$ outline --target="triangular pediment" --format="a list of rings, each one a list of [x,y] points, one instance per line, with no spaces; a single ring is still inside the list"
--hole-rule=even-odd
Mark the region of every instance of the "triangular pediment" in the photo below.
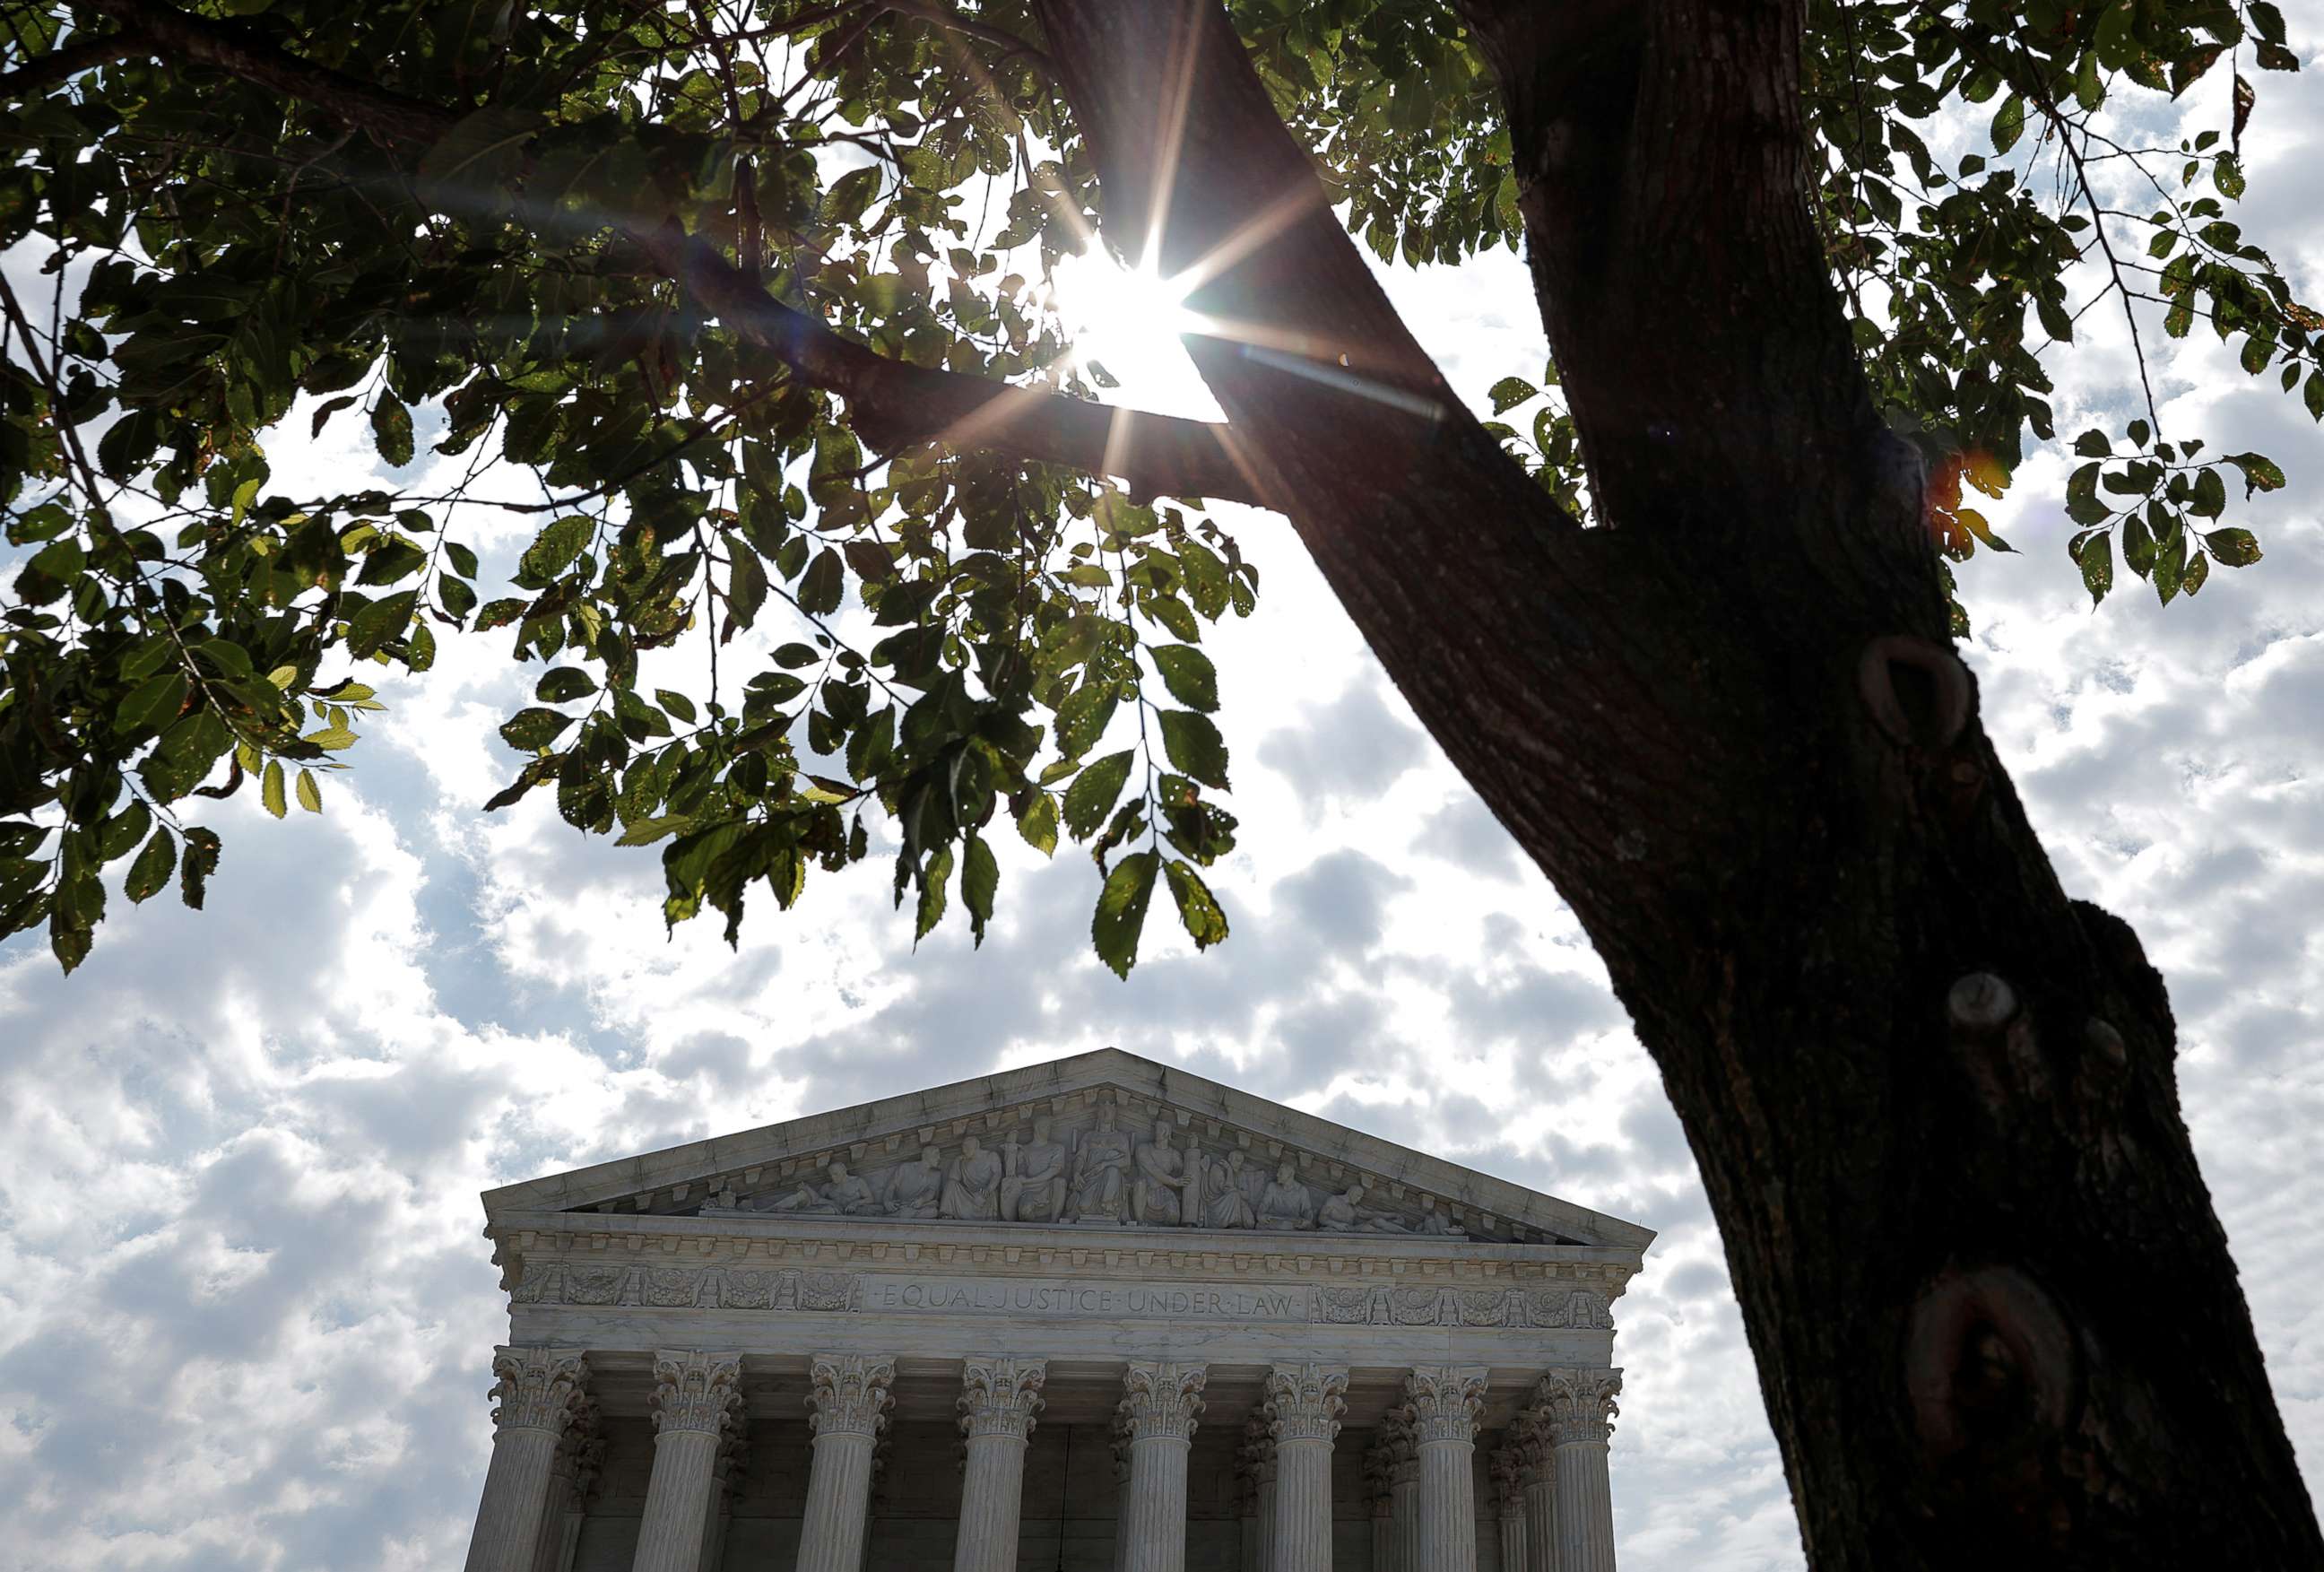
[[[1465,1236],[1484,1243],[1598,1246],[1640,1253],[1655,1235],[1647,1229],[1126,1052],[1107,1049],[532,1179],[484,1193],[487,1218],[497,1224],[523,1213],[586,1212],[676,1216],[813,1216],[860,1218],[867,1228],[892,1220],[1130,1227],[1167,1221],[1188,1227]],[[1155,1172],[1184,1181],[1179,1188],[1139,1179]]]

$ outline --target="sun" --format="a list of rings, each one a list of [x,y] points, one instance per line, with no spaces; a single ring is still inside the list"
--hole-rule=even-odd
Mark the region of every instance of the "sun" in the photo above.
[[[1195,328],[1198,318],[1185,303],[1185,289],[1149,268],[1126,269],[1099,247],[1061,259],[1056,268],[1056,302],[1062,324],[1074,346],[1074,362],[1089,371],[1101,366],[1120,386],[1102,390],[1106,402],[1132,408],[1204,420],[1218,420],[1221,414],[1180,342],[1180,335]]]

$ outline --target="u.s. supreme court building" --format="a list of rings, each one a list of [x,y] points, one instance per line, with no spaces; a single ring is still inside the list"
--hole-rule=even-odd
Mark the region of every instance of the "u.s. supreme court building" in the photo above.
[[[493,1351],[494,1437],[467,1572],[1613,1572],[1608,1447],[1619,1388],[1610,1307],[1640,1265],[1650,1231],[1111,1049],[508,1186],[483,1197],[512,1317],[508,1344]]]

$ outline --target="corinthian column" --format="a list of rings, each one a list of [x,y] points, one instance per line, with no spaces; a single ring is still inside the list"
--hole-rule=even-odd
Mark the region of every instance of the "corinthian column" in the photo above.
[[[1527,1408],[1519,1414],[1517,1425],[1520,1462],[1518,1480],[1524,1502],[1526,1558],[1523,1572],[1556,1572],[1555,1469],[1553,1441],[1549,1438],[1546,1415],[1539,1408]]]
[[[1546,1373],[1536,1388],[1536,1405],[1554,1451],[1555,1540],[1554,1572],[1615,1572],[1608,1451],[1622,1373],[1609,1369],[1554,1369]]]
[[[1475,1504],[1472,1462],[1477,1414],[1480,1411],[1487,1374],[1485,1367],[1420,1367],[1407,1376],[1405,1386],[1419,1465],[1419,1560],[1406,1572],[1476,1572]]]
[[[704,1526],[703,1547],[699,1562],[701,1572],[717,1572],[723,1558],[736,1482],[748,1458],[743,1413],[737,1408],[723,1439],[713,1469],[712,1489]]]
[[[584,1394],[586,1372],[583,1349],[500,1346],[493,1355],[494,1444],[466,1563],[466,1572],[530,1572],[542,1527],[558,1443]]]
[[[1393,1449],[1386,1430],[1378,1433],[1364,1459],[1364,1494],[1370,1520],[1370,1565],[1372,1572],[1400,1572],[1399,1548],[1393,1514]]]
[[[1395,1564],[1400,1572],[1419,1572],[1423,1563],[1419,1498],[1420,1463],[1406,1410],[1399,1409],[1392,1412],[1387,1442],[1389,1473],[1391,1511],[1396,1540]]]
[[[966,1457],[954,1566],[955,1572],[1013,1572],[1016,1567],[1025,1452],[1041,1400],[1047,1364],[1040,1360],[972,1359],[964,1363],[960,1428],[966,1440]]]
[[[1110,1447],[1116,1487],[1116,1510],[1111,1572],[1125,1572],[1128,1565],[1130,1466],[1130,1441],[1126,1407],[1118,1407],[1112,1423]]]
[[[797,1572],[858,1572],[862,1560],[874,1446],[884,1421],[894,1370],[892,1359],[825,1354],[811,1361],[809,1405],[814,1435],[812,1461]]]
[[[1127,1516],[1118,1530],[1128,1540],[1124,1572],[1184,1572],[1187,1495],[1186,1475],[1189,1446],[1202,1407],[1206,1372],[1201,1364],[1165,1362],[1131,1364],[1125,1373],[1123,1409],[1130,1441],[1130,1475]]]
[[[1269,1572],[1272,1549],[1272,1524],[1277,1489],[1273,1440],[1263,1405],[1247,1418],[1238,1450],[1238,1464],[1247,1512],[1241,1563],[1244,1572]]]
[[[651,1401],[656,1437],[652,1466],[632,1567],[633,1572],[699,1572],[715,1486],[715,1471],[722,1441],[740,1401],[740,1355],[675,1350],[658,1351],[654,1365],[655,1389]]]
[[[603,1457],[604,1443],[596,1435],[598,1414],[595,1404],[585,1400],[576,1406],[556,1450],[541,1528],[537,1538],[531,1572],[570,1572],[581,1525],[585,1518],[586,1499]]]
[[[1332,1557],[1331,1458],[1348,1382],[1348,1371],[1313,1364],[1273,1367],[1266,1383],[1266,1411],[1274,1445],[1276,1487],[1273,1517],[1267,1531],[1271,1544],[1270,1572],[1329,1572]]]
[[[1522,1476],[1526,1462],[1525,1438],[1521,1426],[1512,1426],[1502,1445],[1494,1451],[1489,1465],[1496,1511],[1501,1572],[1526,1572],[1526,1506]]]

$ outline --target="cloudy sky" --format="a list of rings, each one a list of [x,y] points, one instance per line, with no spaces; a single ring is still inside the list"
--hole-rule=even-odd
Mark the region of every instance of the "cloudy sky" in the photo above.
[[[663,937],[657,859],[579,837],[537,800],[488,820],[476,809],[513,768],[493,731],[530,686],[494,639],[452,642],[428,680],[392,687],[355,772],[327,781],[327,812],[272,823],[246,792],[215,818],[227,847],[207,914],[116,902],[91,960],[69,981],[29,938],[0,948],[0,1568],[436,1568],[458,1563],[488,1449],[485,1351],[506,1329],[475,1195],[517,1179],[1111,1043],[1660,1229],[1646,1271],[1616,1310],[1628,1385],[1614,1454],[1617,1533],[1630,1572],[1797,1567],[1799,1540],[1704,1195],[1676,1123],[1573,920],[1415,724],[1277,522],[1239,522],[1265,578],[1259,615],[1216,635],[1244,845],[1216,883],[1237,929],[1224,950],[1197,958],[1157,921],[1133,980],[1119,984],[1087,952],[1093,871],[1070,851],[1048,866],[1004,850],[1003,911],[981,954],[955,919],[915,952],[874,872],[816,882],[788,919],[761,912],[731,954],[707,922]],[[1994,521],[2025,550],[1965,575],[1986,716],[2070,887],[2131,920],[2169,981],[2181,1026],[2184,1101],[2294,1439],[2311,1469],[2324,1469],[2324,1170],[2311,1142],[2324,1124],[2324,444],[2303,413],[2199,333],[2154,366],[2167,430],[2277,455],[2293,484],[2249,513],[2268,558],[2165,612],[2134,581],[2094,614],[2063,557],[2062,462],[2034,462]],[[2244,221],[2310,302],[2324,298],[2323,96],[2312,73],[2263,78]],[[1412,323],[1471,398],[1503,374],[1538,375],[1543,348],[1521,265],[1506,253],[1459,272],[1393,278]],[[2125,411],[2135,380],[2123,345],[2100,339],[2061,389],[2066,431]],[[283,490],[375,463],[349,423],[277,461]],[[1189,396],[1169,368],[1126,346],[1108,360],[1148,402]],[[2293,12],[2292,46],[2312,58],[2324,14]],[[512,558],[515,524],[465,532]]]

